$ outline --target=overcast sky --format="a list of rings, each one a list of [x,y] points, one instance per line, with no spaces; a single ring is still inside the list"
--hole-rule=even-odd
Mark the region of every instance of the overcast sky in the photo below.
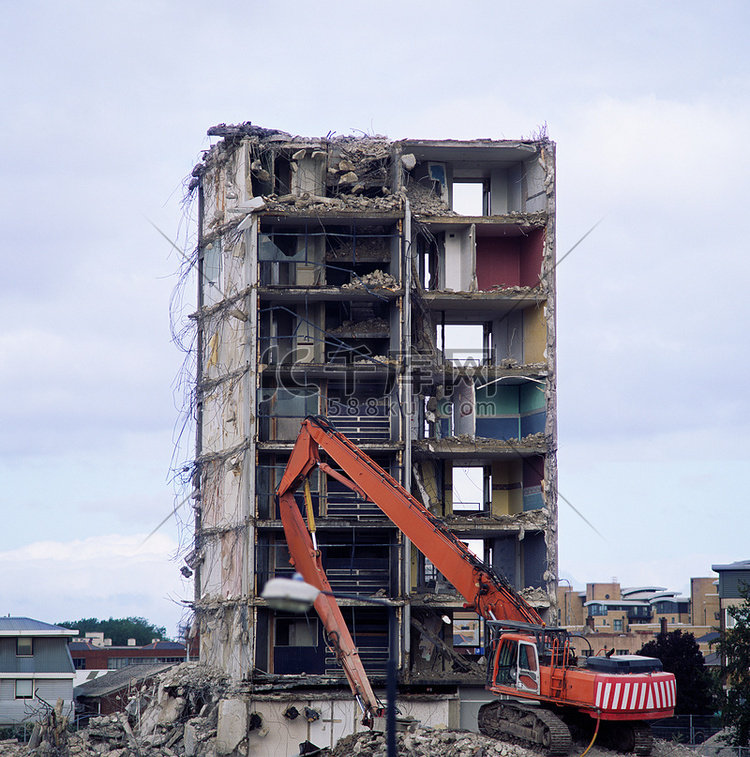
[[[175,504],[172,470],[191,453],[187,443],[174,455],[182,397],[179,379],[183,356],[170,339],[169,304],[181,258],[152,225],[189,250],[194,230],[183,206],[184,180],[210,143],[205,130],[216,123],[251,122],[305,136],[367,132],[398,138],[517,138],[530,136],[545,124],[558,149],[558,258],[599,221],[599,225],[558,267],[559,466],[560,502],[560,572],[578,586],[617,577],[623,585],[655,584],[687,592],[689,577],[711,575],[710,565],[750,558],[748,542],[748,301],[744,288],[750,273],[745,208],[750,118],[749,6],[744,2],[468,2],[247,2],[73,1],[19,3],[1,0],[2,260],[0,295],[0,496],[2,501],[0,612],[53,621],[138,614],[174,633],[192,591],[174,558],[186,536],[174,519],[144,542]]]

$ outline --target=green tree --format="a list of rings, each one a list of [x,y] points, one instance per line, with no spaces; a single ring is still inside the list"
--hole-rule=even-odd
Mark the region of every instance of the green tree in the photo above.
[[[723,630],[716,648],[724,662],[722,673],[727,687],[723,709],[723,722],[729,733],[729,742],[734,745],[743,746],[750,746],[750,587],[744,586],[739,590],[743,601],[739,605],[727,608],[727,613],[735,620],[734,627]]]
[[[708,715],[716,711],[717,700],[713,678],[705,666],[705,661],[693,634],[677,630],[666,634],[661,633],[657,635],[656,639],[645,644],[637,654],[657,658],[662,662],[664,670],[675,674],[676,684],[676,699],[675,714],[689,714]]]
[[[105,638],[111,638],[113,646],[126,646],[129,638],[135,638],[138,647],[149,643],[155,638],[160,639],[166,639],[166,628],[153,625],[143,617],[111,618],[107,620],[100,620],[96,618],[86,618],[76,621],[64,621],[56,624],[63,627],[71,629],[78,629],[81,637],[88,632],[103,632]]]

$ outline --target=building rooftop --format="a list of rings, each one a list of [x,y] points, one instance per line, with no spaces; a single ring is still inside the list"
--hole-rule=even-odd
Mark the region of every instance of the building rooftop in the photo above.
[[[130,665],[97,677],[75,688],[74,693],[75,697],[85,697],[104,696],[120,690],[135,682],[142,681],[167,670],[175,664],[169,664],[157,663],[155,664],[142,664]]]
[[[743,571],[750,570],[750,559],[747,559],[728,564],[717,564],[711,566],[712,570],[717,571],[727,571],[738,570]]]
[[[69,642],[69,649],[72,651],[83,651],[90,650],[94,651],[109,650],[159,650],[170,651],[174,650],[184,652],[186,646],[182,643],[167,640],[152,642],[142,646],[134,645],[126,645],[122,646],[108,645],[98,645],[94,643],[89,639],[74,639]]]
[[[16,617],[6,616],[0,618],[0,636],[22,636],[26,635],[41,636],[76,636],[79,632],[74,629],[70,629],[25,617]]]

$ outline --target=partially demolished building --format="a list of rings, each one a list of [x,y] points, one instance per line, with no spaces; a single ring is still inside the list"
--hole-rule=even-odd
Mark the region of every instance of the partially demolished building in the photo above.
[[[267,579],[292,573],[273,494],[304,416],[324,415],[423,502],[554,621],[557,571],[555,328],[555,145],[548,140],[390,141],[380,136],[303,138],[247,124],[214,127],[209,134],[220,138],[194,170],[191,184],[199,201],[197,428],[195,472],[196,547],[189,560],[196,579],[195,608],[200,628],[201,658],[259,690],[266,681],[344,682],[315,615],[295,616],[272,611],[259,596]],[[372,503],[363,502],[336,481],[317,473],[312,483],[318,543],[334,591],[390,597],[398,604],[400,644],[399,680],[403,691],[436,692],[455,697],[461,686],[482,686],[483,626],[444,580]],[[386,610],[349,599],[341,603],[364,663],[376,685],[384,679],[388,644]],[[468,189],[475,206],[462,209],[456,198]]]

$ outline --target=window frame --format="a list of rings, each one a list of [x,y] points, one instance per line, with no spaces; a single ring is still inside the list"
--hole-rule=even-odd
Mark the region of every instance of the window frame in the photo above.
[[[33,657],[34,651],[34,641],[33,637],[24,636],[20,636],[16,638],[16,657]],[[21,651],[21,646],[22,642],[28,642],[28,646],[30,650],[28,653]]]
[[[15,699],[34,699],[34,679],[15,679]],[[19,684],[30,684],[30,694],[19,693]]]

